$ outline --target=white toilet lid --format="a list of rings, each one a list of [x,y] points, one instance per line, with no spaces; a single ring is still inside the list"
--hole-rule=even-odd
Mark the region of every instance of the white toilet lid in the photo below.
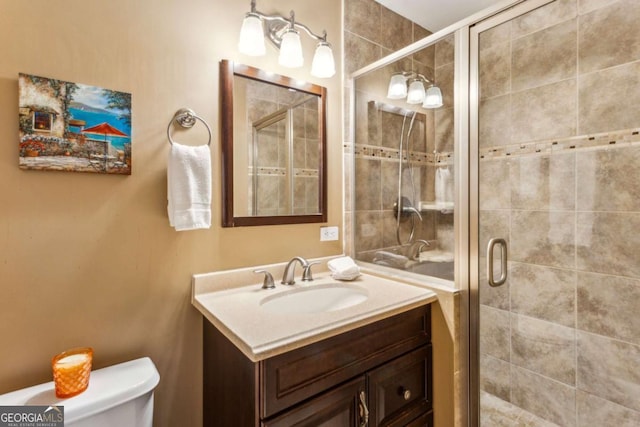
[[[142,358],[96,370],[91,372],[88,388],[82,393],[71,398],[63,399],[55,397],[54,381],[0,395],[0,405],[39,405],[64,406],[65,422],[72,422],[99,413],[153,391],[159,382],[159,373],[149,357]]]

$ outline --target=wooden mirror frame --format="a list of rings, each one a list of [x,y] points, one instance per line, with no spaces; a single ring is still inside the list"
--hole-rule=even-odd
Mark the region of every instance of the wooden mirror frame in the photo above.
[[[220,109],[222,166],[221,170],[222,180],[222,227],[290,224],[313,223],[327,222],[326,137],[326,88],[311,83],[301,82],[291,78],[266,72],[256,68],[241,64],[236,64],[229,60],[220,60]],[[234,216],[234,181],[233,172],[234,134],[233,129],[234,125],[233,110],[234,76],[239,76],[319,96],[320,101],[318,106],[319,158],[318,180],[319,213],[302,215],[254,216]]]

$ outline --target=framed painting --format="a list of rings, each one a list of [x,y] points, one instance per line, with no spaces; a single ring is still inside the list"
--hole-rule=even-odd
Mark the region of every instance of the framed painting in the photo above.
[[[108,89],[20,73],[19,78],[19,165],[21,169],[67,171],[130,175],[132,168],[131,133],[131,94]]]

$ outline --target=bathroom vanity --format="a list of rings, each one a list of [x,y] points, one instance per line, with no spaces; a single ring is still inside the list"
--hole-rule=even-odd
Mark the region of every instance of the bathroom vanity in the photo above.
[[[203,315],[204,426],[261,426],[265,427],[306,426],[431,426],[433,422],[431,323],[430,303],[436,300],[435,294],[426,289],[368,275],[347,284],[337,283],[325,273],[312,282],[290,286],[278,285],[275,289],[263,290],[250,269],[194,276],[192,303]],[[307,293],[321,299],[323,289],[335,289],[365,293],[366,299],[346,308],[307,311],[299,304],[288,310],[286,305],[278,305],[278,311],[267,310],[267,303],[276,299],[295,301],[294,297]],[[279,273],[278,265],[259,267]],[[256,284],[248,286],[237,286],[248,280]]]
[[[426,305],[286,353],[253,363],[210,322],[204,322],[204,426],[257,426],[274,427],[331,425],[340,426],[432,426],[432,390],[430,324],[430,306]]]

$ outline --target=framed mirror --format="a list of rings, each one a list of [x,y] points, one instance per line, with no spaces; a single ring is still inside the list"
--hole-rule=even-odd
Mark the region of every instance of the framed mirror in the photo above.
[[[225,60],[220,63],[220,95],[222,170],[222,226],[226,227],[327,222],[326,156],[326,88]]]

